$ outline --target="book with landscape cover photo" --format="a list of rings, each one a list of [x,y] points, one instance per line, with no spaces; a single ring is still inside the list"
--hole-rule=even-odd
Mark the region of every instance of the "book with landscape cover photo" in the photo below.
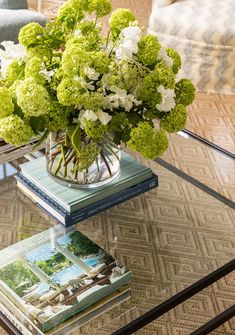
[[[20,242],[0,252],[0,291],[5,296],[38,328],[42,331],[46,331],[68,318],[98,301],[109,294],[119,289],[129,282],[131,274],[125,267],[118,264],[116,260],[97,245],[75,229],[71,228],[66,230],[60,225],[28,239]]]

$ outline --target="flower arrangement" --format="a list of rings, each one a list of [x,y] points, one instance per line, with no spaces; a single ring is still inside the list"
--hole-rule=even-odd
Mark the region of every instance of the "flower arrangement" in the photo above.
[[[103,149],[111,140],[117,145],[122,143],[132,150],[138,152],[146,158],[153,159],[164,153],[168,146],[167,133],[177,132],[185,126],[187,115],[186,106],[193,102],[195,89],[189,79],[176,80],[176,76],[181,66],[180,56],[175,50],[161,46],[156,36],[145,34],[138,24],[136,17],[129,9],[118,9],[111,14],[109,21],[110,30],[105,38],[102,34],[102,25],[98,20],[112,12],[110,0],[69,0],[60,7],[57,17],[43,28],[37,23],[30,23],[23,27],[19,34],[19,45],[9,41],[2,43],[4,50],[0,50],[0,136],[7,142],[17,146],[28,143],[33,136],[40,136],[42,142],[50,132],[65,132],[64,140],[59,140],[60,146],[57,152],[66,166],[66,159],[73,159],[74,163],[72,173],[86,169],[96,160],[98,155],[112,150],[110,146]]]

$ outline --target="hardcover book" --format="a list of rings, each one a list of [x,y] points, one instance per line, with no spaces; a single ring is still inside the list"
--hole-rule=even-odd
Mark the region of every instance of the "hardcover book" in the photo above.
[[[84,207],[104,199],[113,194],[120,192],[152,177],[152,170],[139,162],[131,156],[123,152],[121,153],[120,172],[118,177],[107,185],[98,188],[80,189],[73,189],[62,185],[52,179],[48,174],[46,168],[46,158],[44,157],[25,163],[20,166],[22,175],[54,201],[70,213],[74,212]]]
[[[129,282],[132,274],[123,266],[118,264],[115,259],[77,230],[72,228],[65,230],[63,226],[57,225],[56,227],[27,239],[5,249],[0,252],[0,292],[16,306],[40,331],[44,332],[79,312],[89,307],[111,293],[118,290]]]
[[[67,227],[71,226],[89,217],[97,214],[100,212],[119,204],[158,186],[158,178],[154,175],[149,179],[135,185],[94,203],[84,207],[72,213],[67,212],[64,208],[57,203],[21,174],[15,176],[17,182],[17,186],[28,198],[34,202],[41,208],[54,218]]]
[[[54,327],[42,333],[42,331],[24,314],[4,295],[0,291],[0,311],[10,322],[15,328],[19,330],[22,335],[67,335],[77,330],[82,326],[101,315],[107,312],[117,306],[125,302],[130,299],[131,295],[131,290],[128,284],[105,297],[100,300],[84,310],[65,320],[60,323]],[[18,335],[17,330],[16,333]]]

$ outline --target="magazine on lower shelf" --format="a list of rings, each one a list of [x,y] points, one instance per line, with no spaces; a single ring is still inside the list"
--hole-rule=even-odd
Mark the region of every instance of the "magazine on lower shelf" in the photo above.
[[[88,308],[67,319],[56,326],[47,331],[43,333],[34,323],[28,319],[26,315],[21,312],[6,296],[0,293],[0,311],[22,335],[68,335],[81,327],[92,320],[125,302],[131,298],[131,290],[129,285],[125,285],[125,286],[118,290],[110,294]]]
[[[47,331],[58,324],[95,303],[129,283],[131,276],[131,272],[121,265],[110,255],[80,232],[74,228],[66,229],[61,225],[57,226],[0,251],[0,292],[6,296],[27,318],[43,332]]]

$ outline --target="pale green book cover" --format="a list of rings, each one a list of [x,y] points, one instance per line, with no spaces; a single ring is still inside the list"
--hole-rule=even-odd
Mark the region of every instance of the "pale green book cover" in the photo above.
[[[120,166],[120,173],[118,177],[108,184],[98,188],[80,189],[74,189],[62,185],[53,180],[48,174],[46,168],[46,159],[44,157],[25,163],[20,166],[23,175],[49,196],[51,198],[63,207],[69,212],[73,212],[123,190],[131,187],[152,177],[152,170],[139,162],[131,156],[122,151]]]

